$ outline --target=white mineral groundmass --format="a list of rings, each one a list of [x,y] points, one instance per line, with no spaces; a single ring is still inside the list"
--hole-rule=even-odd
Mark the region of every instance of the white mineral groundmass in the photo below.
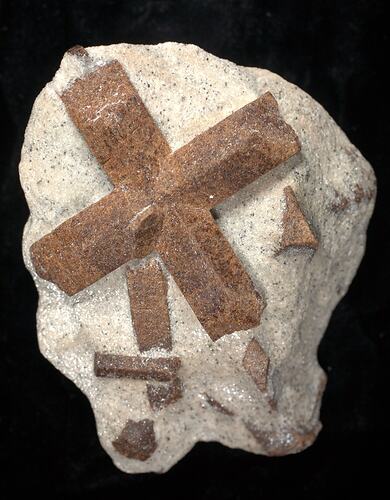
[[[88,58],[71,51],[66,54],[54,78],[37,97],[26,132],[20,164],[21,181],[31,213],[24,232],[23,247],[25,263],[33,277],[39,293],[37,328],[40,349],[45,357],[84,392],[93,407],[100,442],[119,469],[131,473],[167,471],[199,441],[215,441],[258,454],[277,455],[298,452],[311,444],[320,430],[319,411],[326,378],[317,360],[317,349],[334,307],[346,292],[364,253],[367,226],[374,207],[376,184],[372,168],[328,114],[318,103],[296,86],[267,70],[241,67],[214,56],[193,45],[166,43],[148,46],[123,44],[87,48]],[[214,218],[253,282],[265,305],[259,326],[211,340],[159,256],[155,256],[168,284],[167,294],[172,350],[156,347],[147,351],[148,362],[159,381],[153,384],[138,375],[146,367],[137,365],[138,376],[119,378],[106,376],[111,358],[94,359],[97,353],[142,357],[133,326],[124,265],[71,297],[37,275],[30,257],[30,246],[62,223],[111,192],[114,188],[70,117],[60,97],[78,78],[114,59],[120,63],[173,151],[268,91],[276,98],[282,118],[293,128],[301,144],[301,152],[259,178],[213,209]],[[154,358],[168,358],[166,371],[154,366]]]

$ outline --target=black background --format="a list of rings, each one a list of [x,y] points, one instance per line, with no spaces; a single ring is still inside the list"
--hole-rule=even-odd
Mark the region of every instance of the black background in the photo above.
[[[348,498],[370,495],[374,499],[385,482],[386,457],[381,458],[389,446],[390,416],[384,407],[389,392],[387,366],[389,362],[389,220],[388,85],[383,72],[389,61],[385,2],[370,0],[340,1],[190,1],[9,1],[0,2],[0,20],[1,216],[1,258],[0,407],[0,498],[10,498],[12,492],[79,498],[96,498],[121,493],[131,498],[230,499],[294,498],[307,499],[330,498],[344,494]],[[28,211],[19,183],[17,169],[24,132],[33,102],[41,88],[52,78],[65,51],[76,43],[86,46],[121,42],[154,43],[168,40],[195,43],[214,54],[240,64],[267,68],[302,87],[323,105],[372,164],[377,175],[379,191],[375,213],[369,228],[367,252],[350,290],[335,311],[319,351],[319,358],[329,377],[321,414],[324,427],[315,445],[299,455],[272,459],[225,448],[215,443],[199,444],[165,475],[127,475],[117,470],[99,445],[89,403],[74,385],[52,367],[38,352],[35,328],[37,294],[21,258],[21,238]]]

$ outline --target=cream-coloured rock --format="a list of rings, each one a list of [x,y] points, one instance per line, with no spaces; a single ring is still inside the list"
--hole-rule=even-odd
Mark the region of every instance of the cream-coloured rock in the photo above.
[[[139,350],[132,325],[126,281],[123,266],[71,298],[53,284],[37,277],[28,252],[32,244],[70,217],[100,199],[112,190],[111,184],[68,115],[59,96],[75,79],[85,74],[88,64],[75,54],[66,53],[56,75],[37,97],[26,132],[20,167],[21,182],[31,211],[25,230],[23,244],[25,262],[35,281],[40,296],[37,317],[39,344],[43,355],[78,386],[89,399],[94,411],[101,444],[119,468],[127,472],[166,471],[191,449],[197,441],[218,441],[228,446],[268,455],[296,452],[311,444],[319,430],[319,409],[326,378],[317,361],[317,348],[334,307],[347,290],[364,252],[366,228],[373,209],[375,194],[375,180],[371,167],[322,107],[300,89],[267,70],[241,67],[213,56],[193,45],[167,43],[153,46],[123,44],[88,48],[89,55],[95,66],[114,59],[120,62],[172,148],[177,149],[236,110],[269,90],[275,96],[283,119],[294,128],[303,146],[300,153],[240,191],[215,209],[216,220],[266,302],[260,325],[252,330],[232,333],[212,342],[171,277],[163,268],[168,277],[168,301],[173,343],[170,355],[181,359],[177,385],[166,393],[175,394],[170,405],[151,404],[148,398],[156,392],[143,380],[101,378],[94,375],[94,352],[139,355]],[[300,219],[311,245],[281,248],[285,230],[287,185],[291,187],[308,224]],[[154,422],[154,438],[148,442],[142,459],[126,458],[114,444],[129,421],[140,422],[136,438],[150,430],[150,421]],[[166,351],[156,348],[149,352],[151,357],[165,357]],[[288,234],[288,240],[294,242],[294,234]]]

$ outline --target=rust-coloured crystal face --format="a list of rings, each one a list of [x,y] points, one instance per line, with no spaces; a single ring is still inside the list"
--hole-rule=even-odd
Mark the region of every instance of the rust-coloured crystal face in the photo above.
[[[290,248],[308,248],[313,250],[317,250],[319,243],[308,222],[299,205],[295,194],[291,186],[287,186],[284,190],[286,206],[283,218],[283,230],[284,228],[281,244],[281,251]]]
[[[121,454],[129,458],[144,461],[148,459],[153,454],[157,447],[153,424],[152,420],[146,419],[137,422],[132,420],[129,420],[118,437],[113,443],[113,447]]]

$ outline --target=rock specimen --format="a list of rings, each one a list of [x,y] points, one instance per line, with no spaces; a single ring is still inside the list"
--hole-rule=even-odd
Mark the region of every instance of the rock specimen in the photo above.
[[[317,361],[316,351],[333,309],[348,287],[364,252],[366,228],[374,205],[375,179],[370,166],[323,109],[301,90],[266,70],[240,67],[215,57],[194,46],[168,43],[154,46],[126,45],[72,49],[65,55],[58,72],[36,100],[26,133],[20,166],[21,180],[31,212],[24,236],[24,258],[39,291],[38,333],[41,352],[86,394],[94,409],[100,441],[117,466],[127,472],[166,471],[198,441],[212,440],[257,453],[276,455],[297,452],[311,444],[320,430],[319,409],[326,378]]]

